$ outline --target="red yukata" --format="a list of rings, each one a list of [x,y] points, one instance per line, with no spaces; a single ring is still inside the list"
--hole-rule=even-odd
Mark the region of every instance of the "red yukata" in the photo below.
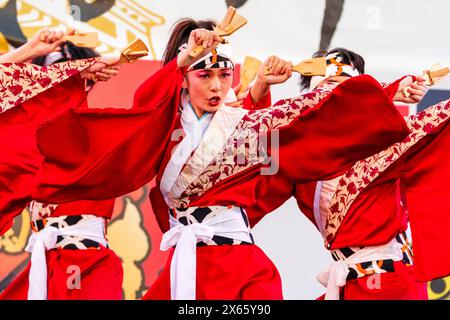
[[[56,64],[46,67],[29,64],[0,64],[0,74],[2,78],[0,82],[0,141],[0,235],[11,227],[12,219],[21,213],[23,209],[31,200],[31,192],[34,186],[34,178],[43,159],[36,147],[36,130],[41,123],[62,111],[72,107],[82,107],[86,105],[84,80],[79,79],[78,73],[94,64],[98,59],[92,59],[72,61]]]
[[[350,170],[331,180],[292,185],[289,179],[274,179],[266,191],[279,202],[265,203],[258,202],[254,207],[247,209],[252,224],[256,224],[267,212],[273,211],[291,196],[295,196],[301,210],[323,235],[328,249],[333,250],[333,259],[343,260],[364,247],[376,248],[393,240],[399,248],[397,261],[382,260],[374,261],[367,260],[353,265],[344,289],[339,290],[341,299],[427,299],[427,288],[424,282],[449,274],[448,259],[443,259],[439,253],[439,243],[449,243],[444,235],[448,225],[448,219],[444,213],[449,210],[440,201],[448,191],[438,180],[438,172],[445,173],[446,156],[443,152],[446,144],[445,138],[449,107],[447,100],[408,119],[408,126],[412,132],[403,142],[394,145],[382,152],[357,163]],[[412,200],[414,204],[414,217],[411,223],[413,231],[414,249],[419,251],[415,266],[411,247],[405,232],[408,226],[408,207]],[[436,217],[426,214],[427,209],[423,200],[422,191],[427,200],[436,205]],[[403,78],[390,85],[383,85],[387,94],[392,98],[398,90],[398,85]],[[436,170],[440,163],[443,167],[442,171]],[[438,219],[442,225],[435,222],[434,218]],[[377,272],[377,278],[371,276]],[[426,146],[426,151],[421,151]]]
[[[38,187],[33,196],[40,201],[61,203],[80,199],[78,190],[83,190],[83,197],[90,200],[106,199],[122,195],[141,187],[156,176],[157,187],[151,191],[151,200],[156,217],[163,231],[167,231],[163,238],[166,249],[176,245],[175,254],[185,236],[199,246],[191,253],[195,256],[193,276],[174,279],[178,274],[171,267],[187,264],[190,257],[175,263],[169,258],[168,265],[144,298],[167,299],[183,295],[174,294],[174,282],[194,282],[194,299],[281,299],[281,282],[276,268],[254,243],[249,233],[250,223],[256,217],[248,216],[245,209],[259,203],[264,208],[280,200],[270,195],[260,199],[272,182],[288,175],[293,182],[304,182],[332,177],[346,169],[358,160],[381,150],[405,137],[408,133],[405,123],[379,84],[370,76],[363,76],[350,80],[332,91],[323,90],[262,110],[249,111],[222,107],[214,115],[198,146],[174,175],[174,183],[164,192],[165,176],[175,172],[165,170],[175,162],[172,153],[181,143],[178,129],[187,132],[179,112],[181,85],[184,71],[177,68],[176,61],[172,61],[145,82],[136,92],[133,110],[107,109],[72,109],[49,121],[38,131],[38,145],[45,159],[38,177]],[[278,133],[279,140],[270,135],[267,152],[271,155],[276,168],[271,175],[262,175],[260,170],[272,170],[263,157],[252,157],[264,133]],[[226,222],[239,224],[240,231],[232,230],[233,237],[224,237],[218,229],[228,229],[220,220],[223,216],[229,218]],[[61,128],[71,126],[71,131],[63,135]],[[112,180],[111,173],[121,173]],[[301,113],[302,109],[310,107],[309,112]],[[220,228],[214,228],[210,224],[219,224]],[[189,283],[188,297],[192,297]],[[187,288],[177,285],[175,290]],[[64,147],[65,153],[57,152]],[[373,105],[381,106],[375,111]]]
[[[47,67],[23,64],[2,64],[1,100],[0,129],[2,136],[0,151],[0,234],[5,232],[11,225],[14,217],[22,212],[23,208],[30,202],[36,174],[43,159],[37,148],[35,136],[37,127],[44,121],[58,113],[71,107],[86,107],[86,101],[84,81],[76,74],[94,63],[99,59],[89,59],[65,62]],[[122,267],[120,259],[106,246],[78,237],[69,237],[61,236],[55,244],[55,249],[46,251],[47,272],[47,299],[120,299],[122,295]],[[59,205],[42,205],[36,210],[32,210],[32,228],[35,233],[42,230],[47,223],[60,227],[74,227],[90,217],[99,217],[99,225],[111,217],[115,200],[79,201]],[[27,299],[28,295],[30,262],[27,267],[0,295],[0,299]],[[68,288],[68,268],[75,265],[79,267],[80,287]]]
[[[350,256],[360,248],[382,246],[396,238],[401,245],[403,258],[395,261],[381,260],[357,264],[357,271],[350,271],[350,276],[340,293],[341,299],[427,299],[426,282],[438,278],[444,277],[450,274],[450,256],[444,253],[450,244],[446,231],[450,227],[449,206],[445,200],[450,191],[443,177],[450,175],[448,148],[450,140],[448,121],[450,114],[450,101],[447,100],[408,118],[407,122],[411,132],[407,138],[378,154],[356,163],[349,171],[333,181],[324,181],[296,186],[295,193],[300,209],[316,226],[324,236],[326,246],[337,260]],[[410,220],[414,257],[405,238],[408,220]],[[369,277],[378,272],[379,278]]]

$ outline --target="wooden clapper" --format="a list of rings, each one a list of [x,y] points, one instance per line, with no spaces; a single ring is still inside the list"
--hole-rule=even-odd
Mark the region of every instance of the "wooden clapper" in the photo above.
[[[221,37],[232,35],[236,31],[242,27],[248,22],[247,19],[240,15],[235,8],[230,6],[225,16],[218,26],[215,27],[214,30],[222,39],[222,43],[226,43],[226,40]],[[198,57],[205,49],[203,46],[198,46],[192,50],[189,55],[194,58]]]
[[[133,42],[126,48],[121,52],[121,56],[119,62],[122,63],[131,63],[135,61],[140,58],[147,56],[149,52],[149,50],[145,43],[140,39],[137,39]]]
[[[432,86],[434,85],[445,77],[450,73],[450,71],[448,67],[443,67],[438,63],[434,63],[428,70],[424,70],[423,72],[423,76],[425,79],[425,85],[428,86]],[[411,94],[408,92],[409,86],[402,89],[402,91],[403,95],[407,98],[409,98]]]
[[[76,45],[81,47],[94,48],[98,47],[100,44],[100,42],[98,38],[98,33],[94,32],[90,32],[82,33],[84,32],[79,32],[79,33],[72,35],[65,35],[63,38],[64,41],[69,41]],[[43,41],[43,35],[41,35],[41,41]]]
[[[246,56],[240,70],[240,82],[241,86],[239,92],[238,91],[238,96],[243,92],[245,92],[250,84],[255,78],[262,62],[259,60],[255,58],[250,56]]]
[[[326,68],[327,66],[326,61],[326,57],[319,57],[317,58],[313,58],[304,60],[297,64],[293,66],[292,71],[294,71],[299,73],[305,76],[325,76],[326,74]],[[265,72],[266,75],[270,75],[272,71],[267,66]]]
[[[239,91],[238,95],[246,90],[257,74],[259,69],[262,62],[259,60],[250,56],[246,56],[240,70],[240,77],[241,87]],[[303,75],[310,76],[316,76],[314,75],[324,76],[326,73],[326,59],[324,56],[319,58],[313,58],[304,60],[297,65],[293,66],[293,70]],[[272,73],[267,67],[264,74],[268,75]]]

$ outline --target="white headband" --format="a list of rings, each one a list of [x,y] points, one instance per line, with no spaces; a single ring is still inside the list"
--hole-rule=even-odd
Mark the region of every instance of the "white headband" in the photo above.
[[[188,67],[188,71],[199,69],[224,68],[228,68],[233,69],[235,65],[232,56],[232,48],[230,44],[220,44],[217,48],[212,50],[202,58],[196,61]],[[187,49],[187,44],[183,44],[179,49],[180,52]]]
[[[59,60],[64,58],[64,57],[60,51],[54,51],[50,53],[46,56],[44,63],[44,66],[48,66]]]
[[[360,75],[359,71],[354,68],[353,66],[342,63],[342,57],[338,53],[334,53],[326,56],[327,62],[326,72],[325,76],[312,76],[310,84],[310,91],[312,91],[323,81],[331,77],[343,75],[341,76],[347,76],[352,77]]]

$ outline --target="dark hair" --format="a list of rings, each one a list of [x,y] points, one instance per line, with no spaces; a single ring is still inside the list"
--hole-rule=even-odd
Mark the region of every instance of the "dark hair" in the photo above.
[[[72,60],[91,58],[100,56],[96,51],[89,48],[80,47],[68,41],[61,44],[61,53],[63,57],[52,63],[57,63]],[[32,63],[37,65],[44,66],[46,56],[41,56],[33,59]]]
[[[312,58],[323,57],[329,54],[335,53],[339,53],[339,55],[343,57],[343,63],[351,65],[361,74],[365,74],[365,62],[362,56],[354,52],[344,48],[335,48],[328,51],[322,50],[316,51],[312,56]],[[311,76],[304,76],[302,75],[300,79],[300,87],[301,91],[310,88]]]
[[[59,60],[52,62],[52,64],[57,63],[73,60],[84,59],[97,57],[101,55],[94,50],[89,48],[81,47],[77,46],[71,42],[67,41],[60,46],[60,49],[62,56]],[[37,65],[44,66],[45,62],[47,56],[42,56],[33,58],[32,63]],[[87,80],[87,87],[91,88],[96,83],[91,80]]]
[[[201,20],[197,21],[190,18],[185,18],[178,21],[172,28],[170,38],[163,55],[162,60],[163,65],[167,64],[177,56],[179,47],[188,41],[190,34],[193,30],[201,28],[209,30],[213,30],[216,25],[216,22],[212,20]]]

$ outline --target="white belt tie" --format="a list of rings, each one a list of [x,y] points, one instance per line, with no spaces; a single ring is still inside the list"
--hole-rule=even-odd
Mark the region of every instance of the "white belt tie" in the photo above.
[[[333,261],[328,268],[317,276],[317,280],[324,286],[327,288],[325,296],[325,300],[339,300],[340,287],[345,286],[348,274],[349,274],[349,265],[378,260],[384,260],[391,259],[394,261],[399,261],[403,259],[401,247],[397,241],[394,239],[384,245],[368,247],[363,248],[358,250],[348,258],[344,260]]]
[[[31,266],[29,276],[28,300],[47,300],[47,275],[46,250],[54,249],[56,245],[58,236],[71,236],[85,238],[99,243],[106,247],[107,243],[104,236],[104,218],[92,216],[92,218],[84,219],[75,225],[65,227],[60,229],[50,226],[53,222],[66,217],[57,217],[47,219],[47,223],[44,229],[39,232],[32,234],[25,250],[31,253]]]
[[[172,247],[176,246],[171,262],[170,271],[171,300],[196,300],[196,244],[202,241],[206,242],[212,239],[214,235],[225,237],[240,241],[251,242],[250,231],[244,221],[239,207],[233,207],[229,209],[223,206],[224,210],[213,217],[208,217],[201,223],[194,223],[186,226],[181,223],[170,214],[170,221],[171,229],[164,234],[161,243],[160,250],[165,251]]]

